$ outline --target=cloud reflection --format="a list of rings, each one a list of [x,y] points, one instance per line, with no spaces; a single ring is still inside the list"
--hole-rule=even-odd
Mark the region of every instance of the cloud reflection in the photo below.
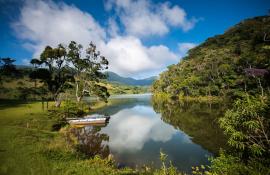
[[[163,122],[160,118],[156,116],[156,114],[151,107],[143,106],[137,106],[131,109],[127,109],[123,110],[112,116],[110,122],[108,126],[102,129],[102,133],[103,132],[109,135],[110,139],[109,143],[108,143],[111,150],[118,153],[125,152],[135,152],[141,150],[146,142],[151,140],[157,142],[168,142],[177,131],[171,126]]]

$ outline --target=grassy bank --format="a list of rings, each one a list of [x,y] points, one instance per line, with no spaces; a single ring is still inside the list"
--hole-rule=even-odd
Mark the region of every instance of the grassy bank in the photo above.
[[[64,129],[61,131],[52,131],[52,126],[57,120],[47,115],[47,111],[43,111],[41,103],[37,102],[28,104],[24,104],[14,101],[1,101],[0,110],[0,170],[0,174],[134,174],[136,171],[129,169],[117,169],[111,160],[103,159],[97,157],[90,159],[85,159],[84,156],[79,153],[70,145],[66,143]]]

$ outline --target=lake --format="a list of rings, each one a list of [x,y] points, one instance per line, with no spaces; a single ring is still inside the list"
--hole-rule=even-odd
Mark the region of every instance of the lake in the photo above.
[[[98,110],[94,111],[94,113],[110,115],[111,117],[109,123],[105,126],[87,126],[80,128],[72,128],[71,131],[79,139],[79,149],[87,155],[92,156],[99,154],[103,157],[112,154],[119,167],[127,166],[140,168],[145,165],[156,167],[160,167],[161,163],[159,157],[161,150],[168,155],[168,160],[181,171],[191,172],[191,166],[204,165],[209,164],[208,157],[213,156],[218,152],[220,148],[225,148],[225,144],[226,140],[222,132],[218,127],[217,120],[223,113],[225,108],[224,105],[219,105],[196,103],[187,103],[176,101],[164,101],[152,99],[150,94],[144,94],[142,95],[126,95],[112,96],[110,99],[110,104]]]

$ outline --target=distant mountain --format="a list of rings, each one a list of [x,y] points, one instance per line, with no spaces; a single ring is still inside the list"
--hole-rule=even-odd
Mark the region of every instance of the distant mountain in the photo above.
[[[158,78],[156,77],[155,76],[143,79],[136,79],[128,77],[123,77],[113,72],[108,72],[110,71],[106,72],[107,76],[108,76],[107,79],[110,82],[116,82],[122,84],[130,85],[135,86],[147,86],[152,85],[152,83]]]

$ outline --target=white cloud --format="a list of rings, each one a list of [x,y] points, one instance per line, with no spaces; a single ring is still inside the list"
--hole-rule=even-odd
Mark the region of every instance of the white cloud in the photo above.
[[[18,22],[13,23],[12,25],[16,32],[18,37],[22,39],[26,40],[26,44],[29,48],[33,48],[38,55],[46,45],[51,45],[55,46],[60,43],[67,43],[73,40],[78,41],[85,45],[90,41],[94,41],[95,43],[99,43],[103,41],[106,34],[102,28],[95,20],[90,14],[81,11],[73,6],[69,6],[63,3],[57,4],[51,1],[46,2],[44,1],[27,1],[21,10],[20,18]]]
[[[178,27],[182,29],[183,31],[187,31],[194,27],[194,26],[197,21],[194,17],[192,20],[187,19],[187,15],[185,11],[180,7],[176,5],[171,7],[170,3],[166,2],[161,4],[155,4],[150,1],[146,0],[118,0],[114,1],[112,0],[108,0],[105,4],[106,9],[109,10],[115,9],[116,12],[126,29],[127,34],[138,36],[161,35],[163,35],[169,32],[170,26]]]
[[[181,56],[185,56],[189,50],[197,46],[197,44],[193,43],[178,43],[178,46]]]
[[[177,56],[172,52],[165,46],[161,45],[157,46],[145,47],[138,38],[133,37],[129,36],[130,37],[119,37],[111,39],[105,46],[102,53],[111,57],[110,62],[111,70],[119,73],[122,75],[135,75],[135,73],[138,77],[141,73],[154,71],[168,65],[173,62],[177,62]]]
[[[93,18],[91,14],[81,11],[77,7],[68,5],[64,3],[56,3],[52,1],[26,1],[25,5],[22,7],[20,16],[17,22],[13,22],[12,26],[16,32],[18,38],[22,39],[24,41],[23,46],[33,52],[33,57],[38,58],[41,52],[45,47],[47,45],[55,46],[60,43],[68,44],[72,40],[73,40],[86,46],[91,40],[95,43],[100,51],[109,59],[110,64],[109,66],[110,70],[125,76],[139,77],[143,78],[143,77],[155,75],[166,68],[169,65],[178,61],[178,56],[167,47],[163,45],[159,45],[145,46],[139,37],[130,35],[120,36],[119,31],[119,26],[115,18],[108,18],[108,28],[103,27]],[[133,24],[139,28],[134,29],[134,33],[139,32],[143,34],[149,32],[155,34],[161,34],[168,31],[168,27],[161,17],[161,14],[151,12],[150,2],[142,1],[121,1],[119,0],[114,2],[121,8],[131,8],[131,11],[140,10],[147,15],[151,15],[144,19],[138,16],[138,21],[133,21]],[[147,24],[151,24],[152,28],[147,29]],[[178,23],[171,21],[170,23],[174,25],[178,25]],[[130,7],[135,3],[139,4],[136,7]],[[141,20],[142,20],[144,24],[140,29]],[[146,7],[142,7],[143,3]],[[155,23],[157,24],[155,28]]]
[[[179,27],[183,29],[183,31],[187,31],[193,28],[195,24],[197,21],[197,19],[193,18],[190,20],[187,19],[187,15],[184,9],[183,9],[178,6],[176,6],[170,7],[169,3],[164,3],[162,6],[161,10],[161,14],[164,19],[166,19],[169,24],[173,26]]]

